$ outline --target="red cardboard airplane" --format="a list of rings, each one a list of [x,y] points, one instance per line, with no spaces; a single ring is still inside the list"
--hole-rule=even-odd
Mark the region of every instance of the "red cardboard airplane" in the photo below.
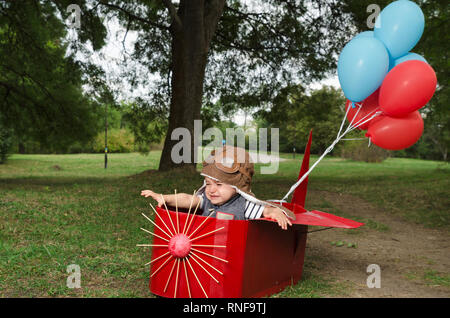
[[[287,230],[282,230],[274,220],[264,218],[252,220],[227,220],[203,216],[196,214],[198,206],[193,213],[157,207],[155,221],[145,217],[154,224],[154,233],[145,230],[154,236],[153,244],[138,244],[142,246],[152,246],[150,266],[150,290],[153,294],[164,297],[200,298],[204,297],[221,298],[254,297],[264,297],[280,291],[288,285],[295,284],[301,279],[305,253],[308,225],[351,229],[361,227],[361,223],[316,210],[308,211],[304,208],[308,179],[306,178],[294,191],[291,203],[281,203],[294,213],[296,218]],[[310,133],[298,179],[308,171],[312,133]]]

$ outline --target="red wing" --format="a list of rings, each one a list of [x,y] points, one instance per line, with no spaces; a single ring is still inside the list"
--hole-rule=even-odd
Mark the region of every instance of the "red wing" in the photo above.
[[[303,213],[296,214],[296,220],[291,223],[295,224],[299,224],[319,226],[330,227],[351,229],[360,227],[365,224],[348,219],[344,218],[327,213],[315,210],[312,211],[307,211]]]
[[[291,220],[292,224],[298,224],[315,226],[319,226],[350,229],[357,228],[365,224],[348,219],[344,218],[327,213],[315,210],[311,211],[307,211],[301,206],[296,204],[290,203],[283,203],[283,207],[284,206],[295,213],[296,219],[295,221]],[[266,219],[264,220],[274,221],[270,219]]]

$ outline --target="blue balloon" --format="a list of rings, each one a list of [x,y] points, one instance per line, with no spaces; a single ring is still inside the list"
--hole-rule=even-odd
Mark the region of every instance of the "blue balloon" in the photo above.
[[[397,59],[392,58],[392,57],[389,53],[389,72],[394,66],[395,68],[395,60]],[[401,1],[403,0],[399,0]]]
[[[396,59],[394,63],[394,67],[403,62],[410,60],[419,60],[424,62],[428,64],[427,60],[425,58],[418,54],[411,52],[407,54]]]
[[[363,31],[365,32],[361,32],[353,37],[353,39],[355,39],[361,37],[370,37],[370,38],[374,37],[374,32],[372,31]]]
[[[339,56],[338,65],[338,76],[341,87],[347,99],[353,102],[360,102],[372,94],[381,84],[388,71],[389,63],[389,56],[387,51],[382,42],[375,38],[365,37],[358,37],[351,40],[344,48]]]
[[[382,41],[388,50],[391,56],[395,59],[407,53],[416,45],[423,33],[425,23],[425,19],[422,11],[418,5],[413,2],[405,0],[399,0],[391,3],[382,10],[376,21],[375,25],[374,34],[376,38]]]

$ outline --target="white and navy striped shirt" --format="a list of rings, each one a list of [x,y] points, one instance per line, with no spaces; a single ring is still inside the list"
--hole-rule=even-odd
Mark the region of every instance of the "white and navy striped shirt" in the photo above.
[[[247,200],[246,199],[245,210],[245,218],[248,219],[254,219],[261,218],[264,209],[264,205],[259,205]]]
[[[215,211],[222,212],[232,215],[234,215],[234,219],[246,220],[251,219],[257,219],[262,217],[262,214],[265,207],[264,205],[256,204],[246,199],[240,195],[237,195],[235,198],[220,206],[216,206],[211,203],[204,193],[200,194],[202,195],[198,195],[202,200],[200,207],[203,211],[203,215],[208,215],[212,212],[209,211],[214,211],[211,216],[216,217]]]

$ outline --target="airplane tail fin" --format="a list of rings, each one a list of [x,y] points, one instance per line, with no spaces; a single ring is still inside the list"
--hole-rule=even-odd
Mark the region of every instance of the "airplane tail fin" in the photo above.
[[[294,203],[304,207],[306,198],[308,180],[308,176],[303,181],[295,190],[292,197],[291,203]],[[299,174],[298,181],[309,169],[310,150],[312,139],[312,130],[311,128],[308,141],[305,150],[301,167]]]

